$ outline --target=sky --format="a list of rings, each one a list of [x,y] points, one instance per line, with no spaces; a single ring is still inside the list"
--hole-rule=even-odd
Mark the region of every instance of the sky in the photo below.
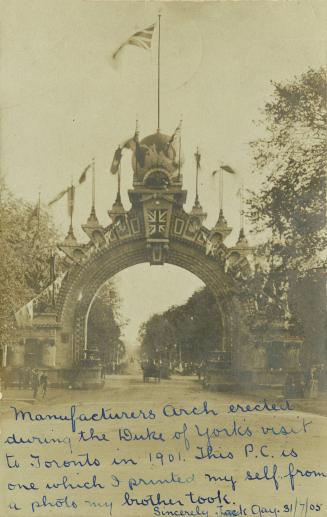
[[[220,161],[228,162],[238,173],[225,179],[223,212],[234,229],[227,244],[235,243],[239,230],[239,202],[236,193],[242,182],[246,188],[253,188],[262,181],[251,173],[252,165],[248,142],[260,136],[262,130],[254,122],[261,118],[260,110],[272,94],[272,81],[288,80],[312,67],[326,66],[327,4],[324,0],[292,2],[273,1],[179,2],[111,2],[103,0],[2,0],[1,5],[1,162],[1,172],[16,195],[34,203],[40,190],[42,202],[46,203],[78,177],[94,156],[96,163],[96,207],[100,222],[106,226],[110,222],[106,211],[111,208],[116,192],[116,178],[109,173],[112,156],[119,143],[134,134],[136,117],[139,121],[141,137],[153,133],[157,125],[156,103],[156,32],[151,52],[130,46],[123,51],[117,64],[113,65],[111,56],[118,46],[136,31],[152,24],[161,12],[161,131],[171,135],[183,115],[182,139],[185,162],[183,173],[184,186],[188,191],[187,210],[194,202],[195,150],[198,145],[202,156],[200,179],[200,200],[208,215],[206,226],[213,226],[218,216],[218,194],[216,180],[210,175]],[[134,343],[137,326],[150,315],[152,310],[164,310],[171,304],[183,303],[202,283],[187,272],[166,266],[160,269],[142,265],[119,274],[120,291],[125,304],[123,312],[132,323],[126,329],[126,339]],[[88,179],[77,191],[74,218],[75,233],[81,241],[87,240],[80,227],[89,215],[91,199],[90,184]],[[130,156],[127,152],[122,163],[122,189],[124,206],[129,207],[126,193],[132,182]],[[64,199],[50,210],[64,236],[69,225]],[[146,301],[139,303],[142,291]]]

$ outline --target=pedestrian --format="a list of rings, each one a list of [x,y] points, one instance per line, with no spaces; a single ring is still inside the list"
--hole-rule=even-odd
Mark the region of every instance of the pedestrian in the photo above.
[[[311,368],[307,376],[306,387],[306,397],[309,398],[313,399],[317,398],[318,394],[318,381],[316,375],[316,368]]]
[[[33,393],[33,397],[34,399],[37,397],[38,391],[40,384],[39,374],[37,370],[32,370],[32,374],[31,385]]]
[[[24,388],[26,389],[30,387],[31,379],[31,371],[29,367],[26,367],[24,371]]]
[[[41,390],[43,398],[46,396],[48,384],[48,378],[46,372],[43,372],[40,378],[40,382]]]
[[[20,391],[23,387],[24,381],[24,372],[23,368],[19,368],[18,371],[18,387]]]

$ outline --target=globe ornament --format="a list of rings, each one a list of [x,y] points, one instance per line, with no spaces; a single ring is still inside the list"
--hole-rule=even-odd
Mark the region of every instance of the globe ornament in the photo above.
[[[135,149],[132,156],[132,165],[134,173],[133,184],[138,185],[146,186],[150,188],[163,188],[174,183],[180,183],[181,179],[180,170],[183,163],[183,157],[179,145],[179,141],[167,135],[158,132],[144,138],[140,141],[138,149]]]

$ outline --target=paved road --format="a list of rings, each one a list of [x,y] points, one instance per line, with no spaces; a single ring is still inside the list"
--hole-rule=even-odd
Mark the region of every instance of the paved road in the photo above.
[[[3,467],[1,471],[2,492],[5,496],[0,511],[1,517],[9,515],[6,505],[15,500],[22,507],[22,511],[10,511],[11,515],[66,516],[104,515],[142,517],[157,515],[183,515],[183,513],[162,513],[171,511],[208,512],[209,517],[217,515],[222,511],[247,512],[224,515],[261,515],[250,511],[253,504],[263,505],[273,511],[260,516],[287,515],[294,517],[327,516],[326,479],[313,473],[327,471],[326,441],[327,437],[326,418],[296,411],[258,411],[264,406],[260,405],[253,411],[244,411],[246,402],[243,397],[225,393],[209,393],[202,390],[195,377],[177,377],[157,383],[143,383],[140,374],[127,376],[109,376],[105,388],[98,392],[52,390],[47,401],[41,400],[32,405],[25,402],[24,408],[32,408],[32,414],[70,416],[70,406],[76,405],[76,414],[94,415],[90,422],[77,420],[77,431],[71,434],[71,422],[60,422],[54,419],[36,422],[13,422],[12,412],[2,416],[2,440],[14,433],[18,437],[50,438],[63,441],[50,446],[38,444],[14,446],[9,444],[4,445],[5,452],[16,455],[21,465],[19,469]],[[99,485],[85,490],[68,488],[64,485],[45,491],[45,481],[60,483],[66,475],[66,483],[94,483],[94,474]],[[164,499],[181,500],[184,506],[160,504],[156,511],[147,499],[151,493],[155,498],[158,491]],[[9,492],[5,489],[9,479],[13,483],[35,482],[39,490],[15,489]],[[69,497],[61,509],[45,506],[42,497],[45,493],[52,504],[59,498]],[[77,465],[59,466],[65,461],[84,461],[89,453],[88,463],[99,460],[100,466]],[[218,497],[218,489],[224,501],[197,503],[197,497]],[[295,487],[293,492],[289,472],[291,462],[299,470],[293,479]],[[248,471],[263,480],[245,480]],[[102,407],[106,409],[106,419],[98,420]],[[310,510],[310,505],[324,504],[321,510]],[[129,464],[113,465],[114,459],[118,462],[125,460]],[[74,499],[78,509],[67,508]],[[307,506],[307,513],[300,513],[302,503]],[[216,481],[209,481],[209,476],[224,478]],[[238,412],[229,412],[231,403]],[[287,458],[282,456],[283,452],[293,455]],[[144,486],[151,480],[158,484]],[[252,408],[256,402],[248,400]],[[125,505],[125,491],[129,494]],[[96,503],[108,506],[95,507]],[[32,502],[37,502],[32,512]],[[170,416],[173,411],[179,416]]]

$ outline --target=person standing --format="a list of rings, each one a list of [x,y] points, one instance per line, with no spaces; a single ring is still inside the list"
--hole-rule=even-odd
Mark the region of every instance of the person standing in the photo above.
[[[43,398],[46,396],[48,385],[48,378],[46,372],[43,372],[40,378],[40,382],[41,390]]]
[[[37,370],[33,370],[32,373],[31,385],[33,393],[33,398],[35,399],[37,396],[40,383],[38,371]]]

